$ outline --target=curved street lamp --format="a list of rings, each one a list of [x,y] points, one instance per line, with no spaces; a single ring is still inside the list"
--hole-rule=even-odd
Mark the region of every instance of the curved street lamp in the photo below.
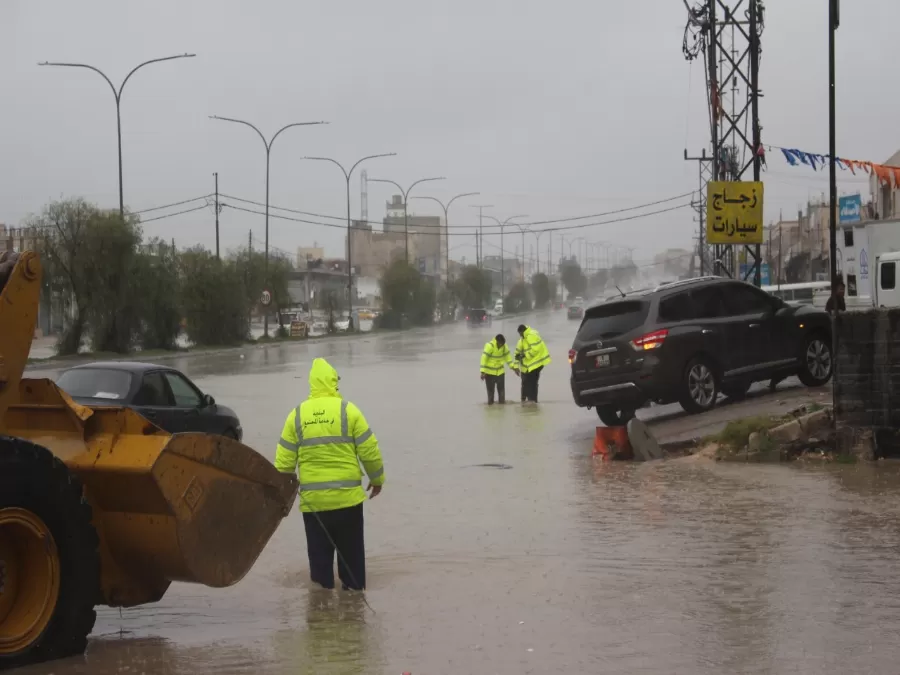
[[[352,265],[351,218],[350,182],[353,171],[363,162],[371,159],[396,156],[396,153],[383,153],[363,157],[358,160],[347,171],[341,163],[334,159],[327,157],[315,157],[311,156],[303,157],[304,160],[325,161],[333,163],[343,172],[346,182],[347,229],[347,250],[348,272],[348,312],[352,313]]]
[[[130,71],[117,89],[108,76],[98,68],[87,64],[62,62],[39,62],[38,66],[48,66],[82,68],[94,71],[102,77],[109,84],[115,99],[117,119],[118,153],[118,165],[120,216],[124,221],[123,169],[121,121],[120,106],[122,93],[126,84],[133,74],[141,68],[150,64],[184,58],[193,58],[197,54],[184,54],[152,59],[139,64]]]
[[[291,123],[282,127],[267,141],[262,132],[254,125],[249,122],[242,120],[212,115],[210,119],[229,122],[244,125],[254,130],[263,142],[266,153],[266,184],[265,207],[265,258],[264,273],[265,285],[269,284],[268,270],[269,266],[269,209],[270,187],[270,154],[273,143],[282,132],[292,127],[327,124],[329,122],[317,121],[313,122]],[[264,335],[268,338],[268,312],[264,310]]]
[[[408,195],[416,185],[425,182],[432,181],[445,180],[445,177],[430,177],[420,179],[412,183],[405,191],[400,184],[392,180],[386,179],[368,178],[369,182],[378,182],[391,184],[397,187],[400,191],[403,197],[404,209],[404,223],[405,239],[406,261],[409,265],[409,243],[408,220]]]
[[[514,219],[528,217],[527,214],[518,214],[510,217],[501,222],[498,218],[490,215],[484,215],[494,221],[500,226],[501,240],[500,252],[501,252],[501,267],[500,271],[501,277],[501,299],[505,301],[505,278],[504,245],[504,230],[507,224]]]
[[[450,234],[449,227],[449,217],[448,213],[450,207],[455,200],[465,197],[481,195],[479,192],[471,192],[454,195],[445,205],[441,200],[434,197],[426,196],[415,197],[413,198],[430,200],[438,203],[443,209],[445,216],[446,240],[446,249],[445,253],[447,274],[446,283],[448,289],[451,282],[449,250],[450,250],[449,239]],[[440,239],[439,241],[439,249],[440,247]]]

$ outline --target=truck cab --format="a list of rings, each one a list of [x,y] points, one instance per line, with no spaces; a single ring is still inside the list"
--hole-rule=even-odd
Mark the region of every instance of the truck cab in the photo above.
[[[875,306],[881,308],[893,308],[900,307],[900,285],[898,285],[898,268],[900,268],[900,252],[889,252],[876,257],[876,271],[874,301]]]

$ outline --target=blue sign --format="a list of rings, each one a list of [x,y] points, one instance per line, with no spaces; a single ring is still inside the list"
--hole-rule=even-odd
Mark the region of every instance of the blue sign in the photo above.
[[[853,223],[861,221],[861,195],[855,195],[843,196],[839,198],[839,223]]]
[[[753,283],[754,279],[751,272],[752,268],[749,264],[741,263],[739,269],[740,280],[745,280],[749,283]],[[763,263],[760,267],[760,286],[766,286],[771,285],[769,264]]]

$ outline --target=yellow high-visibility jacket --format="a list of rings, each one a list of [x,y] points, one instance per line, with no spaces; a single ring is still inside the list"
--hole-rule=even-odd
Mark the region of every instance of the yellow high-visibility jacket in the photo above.
[[[487,375],[500,375],[504,374],[504,364],[514,367],[513,360],[508,345],[504,344],[501,348],[497,345],[496,338],[485,344],[480,363],[480,372]]]
[[[353,404],[343,399],[337,390],[338,378],[336,370],[324,359],[315,358],[309,374],[310,396],[288,415],[276,449],[275,466],[278,471],[286,473],[298,472],[301,511],[308,512],[328,511],[355,506],[367,500],[362,485],[361,461],[370,482],[377,486],[383,485],[385,479],[383,462],[377,440],[359,409]]]
[[[535,370],[540,367],[549,365],[551,361],[549,350],[538,332],[530,327],[527,327],[517,344],[516,351],[516,368],[522,373],[527,373]]]

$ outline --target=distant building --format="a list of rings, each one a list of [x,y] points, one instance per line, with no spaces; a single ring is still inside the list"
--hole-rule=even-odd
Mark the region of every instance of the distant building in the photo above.
[[[11,252],[20,252],[26,250],[38,250],[37,232],[34,228],[26,227],[21,227],[17,228],[0,223],[0,253],[8,251]]]
[[[324,248],[318,246],[314,243],[313,247],[297,247],[296,262],[295,267],[298,269],[306,269],[308,260],[322,260],[325,256]]]
[[[406,217],[402,195],[394,195],[391,201],[386,203],[386,215],[383,221],[383,228],[385,233],[405,234],[407,221],[410,241],[410,263],[423,274],[438,277],[442,280],[446,279],[447,228],[442,216],[424,216],[411,213]],[[414,247],[416,253],[414,257],[412,253]]]

